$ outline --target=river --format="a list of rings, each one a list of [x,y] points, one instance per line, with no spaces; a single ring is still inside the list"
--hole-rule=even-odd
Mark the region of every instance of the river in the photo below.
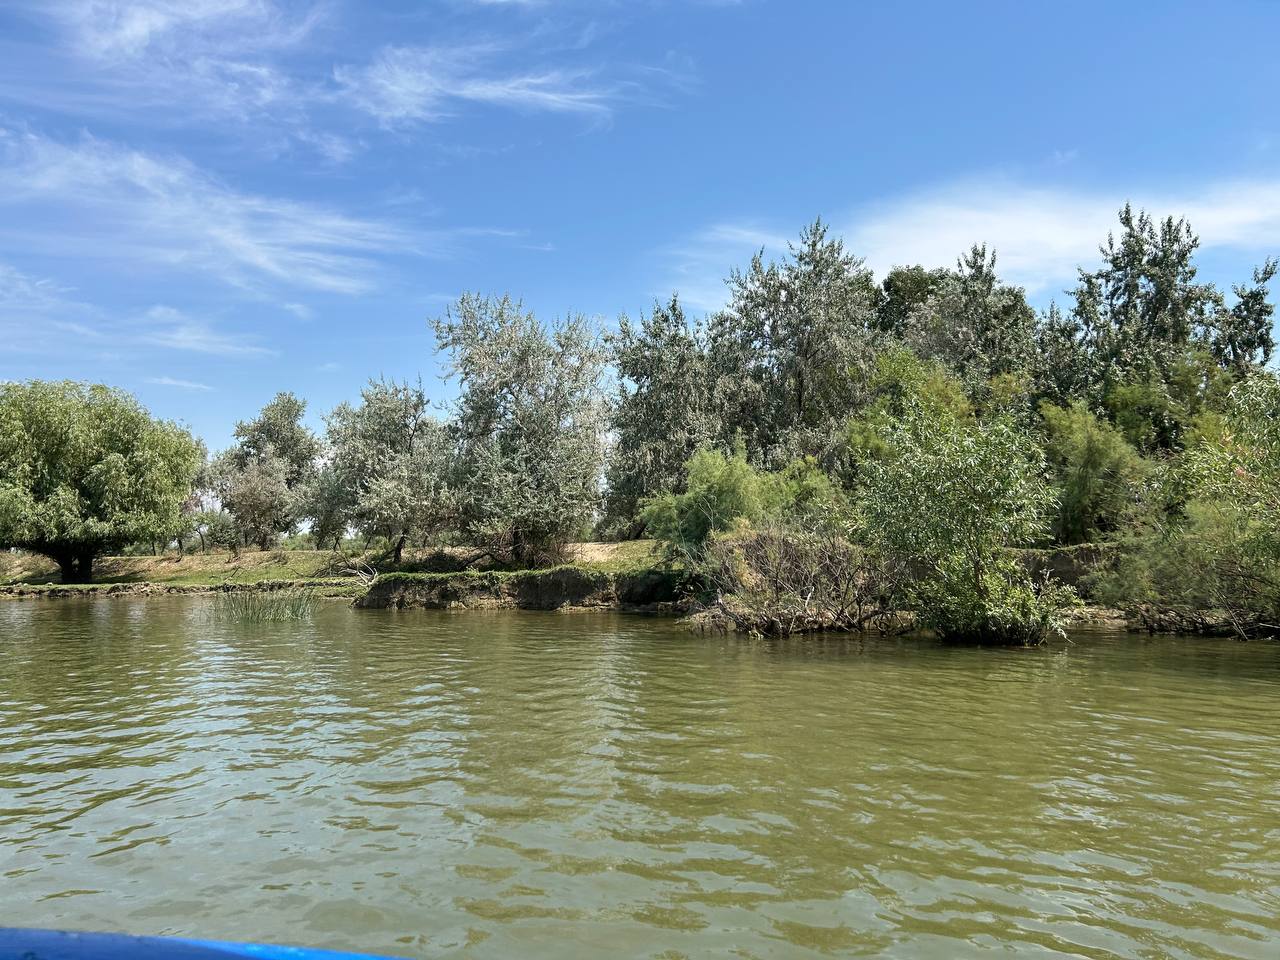
[[[1280,644],[1087,633],[1037,650],[957,650],[924,639],[836,638],[770,641],[690,634],[667,620],[609,614],[360,611],[325,603],[311,621],[277,626],[227,623],[205,598],[0,602],[0,923],[294,943],[429,958],[978,957],[1280,957]]]

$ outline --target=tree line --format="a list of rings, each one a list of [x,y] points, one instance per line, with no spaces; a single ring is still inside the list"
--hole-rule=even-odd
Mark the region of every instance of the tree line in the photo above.
[[[872,596],[912,605],[941,632],[1036,636],[1054,628],[1070,592],[1032,577],[1011,558],[1010,548],[1109,542],[1124,548],[1091,588],[1100,596],[1119,590],[1184,613],[1214,605],[1261,623],[1270,581],[1267,429],[1276,412],[1270,284],[1278,265],[1269,259],[1227,294],[1197,277],[1197,238],[1184,219],[1157,220],[1125,206],[1095,265],[1082,268],[1063,305],[1035,311],[1021,288],[1000,280],[995,253],[976,245],[951,268],[896,267],[879,279],[819,220],[805,229],[785,257],[767,261],[762,252],[727,278],[727,307],[700,319],[687,316],[677,296],[605,332],[581,316],[543,323],[510,297],[464,296],[433,324],[458,399],[436,409],[420,383],[377,381],[326,415],[319,436],[304,426],[305,402],[285,393],[236,429],[234,446],[209,458],[175,426],[150,421],[131,399],[114,391],[67,384],[8,384],[0,399],[0,542],[54,556],[69,578],[83,575],[76,559],[149,538],[266,547],[299,528],[325,546],[352,534],[383,544],[397,563],[408,545],[466,544],[500,562],[527,566],[555,562],[571,540],[656,536],[671,556],[747,607],[771,606],[761,625],[832,621]],[[1179,577],[1158,559],[1216,541],[1231,546],[1197,558],[1217,573],[1198,595],[1178,594]],[[818,557],[844,556],[844,576],[813,582]],[[805,581],[806,596],[783,588],[793,574]],[[784,554],[799,568],[782,577]]]

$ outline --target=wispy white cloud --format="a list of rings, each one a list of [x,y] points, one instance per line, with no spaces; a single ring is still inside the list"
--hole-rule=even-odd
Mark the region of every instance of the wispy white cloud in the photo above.
[[[150,52],[182,52],[209,51],[224,55],[230,52],[288,46],[304,39],[323,13],[323,7],[311,6],[295,17],[270,0],[47,0],[43,7],[60,21],[79,50],[87,55],[105,59],[136,58]]]
[[[310,107],[325,98],[323,72],[297,70],[306,59],[315,27],[326,19],[329,2],[277,0],[13,0],[14,11],[53,29],[54,44],[31,40],[9,48],[7,62],[0,62],[0,97],[11,102],[85,117],[172,127],[195,122],[256,133],[249,142],[259,151],[312,148],[332,162],[345,162],[354,153],[348,137],[313,129]]]
[[[1229,249],[1266,255],[1280,251],[1280,179],[1212,182],[1197,190],[1092,191],[1058,187],[1041,187],[990,179],[959,182],[865,206],[832,221],[832,229],[880,275],[895,265],[949,266],[974,243],[984,243],[997,251],[1001,276],[1033,293],[1053,292],[1072,282],[1078,267],[1096,263],[1098,246],[1115,227],[1117,211],[1127,200],[1157,216],[1185,216],[1199,235],[1203,250]],[[668,265],[667,286],[678,290],[691,306],[714,310],[725,303],[723,280],[732,266],[743,266],[755,251],[764,248],[769,256],[783,255],[803,224],[799,222],[781,227],[746,221],[716,224],[661,252]]]
[[[57,285],[50,278],[34,278],[5,263],[0,263],[0,310],[8,314],[29,311],[42,313],[65,304],[64,296],[67,291]]]
[[[369,147],[358,128],[403,131],[484,105],[528,113],[572,115],[603,124],[622,102],[657,104],[666,93],[688,89],[693,67],[670,54],[666,63],[642,66],[614,62],[602,69],[582,64],[582,50],[595,41],[594,18],[580,31],[581,11],[567,19],[538,12],[538,27],[498,42],[488,31],[459,38],[432,31],[430,44],[398,42],[361,51],[357,43],[336,66],[321,27],[336,23],[333,0],[12,0],[29,19],[54,26],[58,42],[21,41],[25,56],[0,63],[0,101],[57,111],[85,119],[173,127],[196,124],[237,133],[253,150],[276,157],[295,151],[313,152],[335,166],[349,163]],[[463,5],[535,8],[544,4],[522,0],[469,0]],[[561,46],[563,33],[572,28],[577,39],[572,49]]]
[[[0,352],[39,352],[63,343],[69,336],[81,343],[99,340],[101,336],[99,325],[101,319],[92,307],[75,299],[72,291],[49,278],[32,276],[7,263],[0,262]]]
[[[532,111],[587,114],[602,118],[610,116],[616,90],[596,83],[591,72],[554,69],[526,72],[494,73],[491,62],[499,50],[492,46],[478,45],[466,47],[386,47],[365,67],[342,66],[335,69],[334,78],[350,102],[388,127],[443,119],[461,102],[482,103]]]
[[[272,355],[278,352],[259,345],[255,337],[235,336],[217,331],[206,322],[192,317],[172,307],[158,305],[152,308],[136,323],[140,329],[136,336],[138,342],[168,349],[232,357],[258,357]]]
[[[192,391],[207,392],[212,391],[214,388],[206,384],[194,381],[165,376],[148,378],[146,382],[153,385],[163,386]]]
[[[104,347],[185,352],[240,359],[264,358],[279,352],[263,345],[258,335],[226,332],[211,322],[166,305],[155,305],[140,316],[120,317],[77,298],[74,291],[61,286],[49,278],[38,278],[0,261],[0,346],[13,351],[67,355],[79,349],[99,350]]]
[[[154,156],[89,137],[67,144],[26,132],[0,129],[0,207],[28,214],[8,217],[8,224],[0,228],[0,245],[77,258],[118,259],[137,265],[203,273],[241,286],[263,285],[355,294],[371,287],[376,270],[375,256],[391,251],[413,252],[415,239],[389,223],[354,217],[315,205],[239,191],[180,158]]]

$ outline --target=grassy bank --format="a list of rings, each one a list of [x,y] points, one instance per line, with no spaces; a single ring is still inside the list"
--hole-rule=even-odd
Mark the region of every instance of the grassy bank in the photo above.
[[[37,597],[142,595],[255,589],[274,590],[289,586],[312,586],[325,596],[357,597],[364,593],[367,584],[351,572],[354,567],[371,568],[384,575],[460,577],[479,576],[519,577],[523,572],[423,573],[422,568],[441,561],[441,553],[407,552],[398,568],[386,563],[377,555],[347,556],[326,551],[278,550],[273,551],[149,556],[104,557],[98,562],[96,582],[88,585],[62,585],[56,565],[41,556],[0,552],[0,596]],[[569,565],[589,572],[610,575],[645,569],[656,564],[656,546],[650,541],[630,541],[618,543],[587,543],[570,546]],[[470,554],[459,549],[444,555],[463,562]]]

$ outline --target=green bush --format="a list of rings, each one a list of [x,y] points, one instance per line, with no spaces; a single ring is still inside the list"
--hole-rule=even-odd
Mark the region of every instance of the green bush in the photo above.
[[[1230,630],[1243,637],[1280,634],[1280,383],[1270,374],[1256,374],[1234,388],[1220,424],[1186,453],[1185,462],[1165,472],[1157,492],[1163,508],[1151,511],[1147,526],[1135,529],[1117,563],[1094,576],[1089,588],[1102,600],[1132,610],[1152,628],[1190,630]]]
[[[1017,560],[1007,556],[996,557],[976,574],[966,557],[955,553],[937,562],[929,572],[912,583],[910,593],[920,626],[931,629],[951,642],[1004,645],[1035,645],[1052,635],[1062,633],[1062,612],[1078,602],[1073,590],[1051,580],[1033,583]]]
[[[935,407],[908,401],[902,417],[882,425],[888,454],[867,466],[863,499],[868,533],[887,556],[896,558],[915,573],[905,596],[921,622],[949,640],[1035,644],[1063,628],[1063,610],[1075,600],[1072,591],[1049,582],[1038,585],[1010,557],[1011,549],[1035,544],[1047,533],[1047,516],[1056,504],[1042,450],[1007,417],[984,422],[944,414]]]
[[[811,458],[799,459],[776,473],[753,468],[740,449],[731,454],[705,448],[696,452],[687,462],[685,488],[682,493],[668,493],[648,500],[642,507],[640,517],[650,535],[664,545],[669,558],[695,563],[713,534],[728,531],[743,523],[754,526],[768,520],[790,519],[816,525],[838,524],[848,511],[843,495]]]
[[[1148,472],[1146,463],[1118,429],[1099,419],[1078,400],[1066,408],[1046,404],[1041,407],[1047,456],[1059,488],[1059,501],[1052,523],[1052,533],[1058,544],[1071,545],[1090,542],[1114,535],[1133,508],[1137,489]]]

